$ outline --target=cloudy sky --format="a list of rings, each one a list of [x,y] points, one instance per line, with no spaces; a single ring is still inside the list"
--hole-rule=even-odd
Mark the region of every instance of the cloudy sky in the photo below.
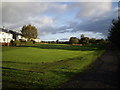
[[[58,40],[56,39],[63,40],[68,40],[69,38],[74,36],[80,38],[80,35],[83,34],[86,36],[93,38],[106,38],[108,33],[108,30],[111,24],[112,19],[113,19],[117,18],[118,14],[118,3],[116,2],[2,2],[2,4],[0,6],[2,6],[2,24],[0,25],[1,27],[4,26],[15,31],[20,31],[23,25],[27,25],[29,24],[34,25],[37,27],[39,35],[38,37],[42,40]]]

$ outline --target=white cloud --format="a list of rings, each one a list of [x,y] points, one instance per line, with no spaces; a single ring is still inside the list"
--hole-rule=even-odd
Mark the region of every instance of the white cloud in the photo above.
[[[2,4],[2,8],[3,14],[2,12],[3,16],[3,23],[6,22],[11,22],[9,23],[14,22],[18,22],[25,19],[29,16],[34,16],[32,15],[39,14],[44,12],[48,9],[47,2],[46,4],[38,3],[18,3],[12,2],[14,3],[4,3]]]
[[[40,28],[40,26],[49,25],[53,25],[53,21],[54,22],[52,18],[47,16],[43,16],[39,17],[28,17],[28,21],[32,24],[38,24],[39,26]]]
[[[39,16],[40,15],[47,12],[50,13],[50,12],[53,13],[57,13],[62,12],[67,9],[67,5],[66,4],[50,3],[42,3],[44,2],[39,3],[31,2],[33,3],[29,2],[25,3],[25,2],[18,3],[14,2],[9,3],[11,2],[7,3],[2,3],[2,9],[3,13],[2,11],[3,18],[2,16],[3,20],[3,24],[5,22],[9,23],[10,21],[10,23],[13,22],[11,23],[19,22],[19,21],[27,19],[29,17]]]
[[[51,27],[55,26],[55,20],[51,17],[44,15],[46,13],[50,13],[54,14],[52,13],[58,14],[64,12],[66,9],[67,11],[67,6],[66,4],[52,3],[45,3],[43,2],[39,3],[31,2],[33,3],[29,2],[23,2],[19,3],[15,2],[10,2],[6,3],[6,2],[2,4],[2,12],[3,10],[2,15],[3,15],[2,20],[3,25],[8,28],[14,29],[18,29],[24,25],[28,24],[32,24],[37,26],[39,28],[47,27]],[[54,26],[53,24],[54,22]]]
[[[75,8],[80,8],[80,10],[78,14],[77,15],[78,18],[90,19],[94,18],[98,17],[96,18],[101,17],[110,11],[111,11],[112,5],[112,3],[110,2],[93,2],[95,3],[91,2],[87,3],[88,2],[84,2],[80,3],[74,3],[73,6],[77,7]]]

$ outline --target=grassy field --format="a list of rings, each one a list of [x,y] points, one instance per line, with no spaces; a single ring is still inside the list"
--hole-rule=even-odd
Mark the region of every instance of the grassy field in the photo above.
[[[39,45],[26,46],[18,47],[3,47],[2,50],[2,64],[3,72],[2,70],[3,78],[3,88],[41,88],[45,89],[50,88],[56,88],[58,87],[67,81],[70,80],[71,77],[80,72],[81,72],[87,68],[95,59],[101,55],[104,51],[97,47],[93,46],[73,46],[69,45],[51,44],[41,44]]]

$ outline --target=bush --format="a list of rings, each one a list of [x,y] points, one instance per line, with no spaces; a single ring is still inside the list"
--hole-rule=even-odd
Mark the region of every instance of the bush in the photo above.
[[[34,45],[36,42],[37,41],[31,40],[31,41]]]
[[[75,37],[71,37],[69,41],[70,44],[75,44],[79,43],[79,39]]]
[[[25,45],[26,44],[26,40],[22,39],[19,39],[21,43],[21,45]]]
[[[14,45],[14,41],[12,40],[10,41],[10,45],[14,46],[12,45]]]
[[[20,41],[16,40],[13,42],[14,47],[15,46],[19,46],[20,45]]]
[[[31,41],[27,41],[26,44],[29,45],[33,44],[33,42]]]

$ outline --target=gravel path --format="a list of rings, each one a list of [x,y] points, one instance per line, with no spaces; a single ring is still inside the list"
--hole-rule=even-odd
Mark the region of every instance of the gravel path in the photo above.
[[[87,70],[78,74],[69,81],[60,87],[61,88],[119,88],[119,82],[118,75],[119,77],[118,72],[118,68],[119,64],[118,60],[119,61],[116,55],[113,51],[114,50],[105,50],[107,51],[90,66],[92,67]]]

